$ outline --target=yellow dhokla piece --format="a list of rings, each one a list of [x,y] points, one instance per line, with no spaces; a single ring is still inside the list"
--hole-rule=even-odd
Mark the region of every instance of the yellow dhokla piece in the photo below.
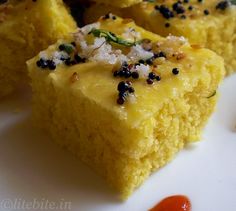
[[[159,11],[154,9],[155,5],[161,6],[163,1],[156,1],[160,3],[154,4],[150,3],[143,3],[136,7],[131,8],[132,17],[134,18],[137,23],[150,30],[161,35],[165,36],[170,33],[177,36],[185,36],[192,43],[201,45],[214,51],[224,58],[226,67],[227,74],[233,73],[236,69],[236,57],[234,51],[236,47],[236,6],[229,4],[229,1],[215,0],[204,1],[201,3],[197,1],[189,1],[190,3],[182,5],[186,11],[184,14],[186,19],[183,18],[183,14],[177,14],[175,18],[166,19]],[[165,4],[168,8],[172,8],[172,5],[177,1],[169,0]],[[188,8],[192,6],[192,11]],[[137,10],[141,12],[138,15]],[[223,6],[228,4],[228,6]],[[169,27],[165,27],[169,25]]]
[[[23,83],[27,80],[26,61],[36,55],[41,50],[46,48],[57,40],[68,35],[68,33],[76,30],[76,25],[62,1],[63,0],[39,0],[37,1],[27,0],[21,1],[8,1],[7,3],[0,5],[0,50],[1,48],[0,57],[0,97],[5,95],[12,91],[19,83]]]
[[[150,2],[143,2],[123,10],[119,10],[119,15],[126,17],[133,18],[137,24],[157,34],[164,36],[171,34],[178,36],[185,36],[192,44],[201,45],[214,51],[224,58],[226,67],[227,74],[233,73],[236,69],[236,57],[234,51],[236,47],[236,6],[230,4],[229,1],[216,0],[212,0],[199,2],[198,0],[190,1],[187,3],[180,3],[176,4],[177,0],[165,0],[167,1],[158,0],[154,3]],[[117,9],[113,7],[108,8],[98,5],[94,5],[85,13],[85,20],[90,21],[89,14],[98,14],[97,9],[99,9],[100,14],[109,12],[116,13]],[[169,17],[172,13],[174,17]],[[175,3],[175,9],[172,8]]]
[[[74,152],[81,160],[89,165],[101,175],[117,190],[126,198],[147,179],[150,174],[169,162],[186,144],[200,139],[202,130],[215,107],[217,98],[216,91],[218,86],[224,75],[224,66],[223,59],[210,50],[193,47],[182,37],[169,36],[165,39],[139,27],[129,20],[111,17],[106,19],[102,19],[97,23],[84,27],[72,39],[60,41],[28,62],[29,73],[32,80],[33,96],[33,113],[36,123],[50,134],[54,141]],[[118,84],[120,91],[116,91]]]

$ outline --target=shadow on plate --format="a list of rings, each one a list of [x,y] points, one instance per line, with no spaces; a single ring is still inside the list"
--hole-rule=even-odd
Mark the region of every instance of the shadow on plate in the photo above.
[[[28,112],[20,121],[9,126],[0,135],[0,165],[1,173],[0,178],[1,188],[11,195],[11,197],[29,200],[35,198],[40,199],[44,198],[50,201],[57,201],[61,199],[72,202],[72,206],[81,207],[81,210],[86,210],[86,204],[90,207],[94,204],[96,207],[105,203],[118,203],[120,202],[117,195],[110,190],[102,179],[97,176],[88,168],[72,155],[68,152],[60,148],[49,139],[46,134],[32,127],[32,123],[30,119],[30,115]]]

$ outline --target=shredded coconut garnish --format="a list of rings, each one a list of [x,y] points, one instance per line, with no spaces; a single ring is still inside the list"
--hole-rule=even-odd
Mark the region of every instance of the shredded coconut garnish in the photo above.
[[[48,58],[48,54],[44,51],[43,51],[39,53],[39,57],[45,60]]]
[[[172,48],[179,47],[186,44],[188,42],[186,38],[182,36],[178,37],[177,36],[169,35],[168,37],[167,35],[166,41],[164,41],[166,45],[172,47],[170,46],[174,47]]]
[[[136,103],[136,96],[133,94],[129,94],[128,97],[129,102],[132,104]]]
[[[54,52],[51,59],[53,60],[56,65],[63,63],[62,57],[64,60],[69,58],[69,56],[66,52],[62,51],[58,52],[60,51],[55,51],[57,52]]]
[[[181,44],[185,44],[187,41],[187,39],[186,38],[182,36],[178,37],[177,36],[169,35],[168,37],[167,35],[167,39],[166,37],[167,41],[175,42],[179,43],[178,42]]]
[[[127,61],[127,57],[124,54],[123,55],[121,50],[113,50],[111,45],[107,43],[105,38],[101,37],[103,38],[95,38],[94,43],[95,44],[90,45],[86,45],[88,44],[84,41],[81,43],[80,44],[82,52],[79,54],[83,57],[86,58],[88,58],[89,61],[93,61],[102,63],[115,64],[119,63],[121,64],[125,61]]]
[[[131,72],[138,72],[141,79],[142,78],[147,78],[150,71],[150,66],[148,65],[141,64],[139,65],[134,66],[131,70]]]
[[[154,55],[152,54],[154,53],[144,50],[141,45],[132,46],[130,52],[126,55],[123,54],[121,50],[114,49],[106,40],[104,37],[94,39],[94,43],[89,45],[86,41],[85,36],[88,35],[91,30],[95,28],[98,29],[100,28],[100,23],[94,23],[96,24],[91,24],[81,28],[79,32],[75,34],[75,36],[76,44],[81,47],[81,52],[79,53],[83,58],[87,58],[90,61],[100,62],[104,63],[113,64],[121,64],[126,61],[136,62],[140,60],[141,59],[145,60],[150,58]],[[135,36],[137,39],[140,38],[140,33],[136,32],[133,28],[129,27],[131,28],[127,28],[124,34],[124,37],[128,37],[133,40]]]
[[[181,59],[185,56],[180,49],[182,46],[187,44],[188,42],[188,40],[182,36],[180,37],[175,36],[171,35],[167,36],[166,40],[161,41],[156,44],[159,50],[163,50],[166,53],[167,57],[170,56],[174,56],[179,57],[176,59]]]
[[[112,45],[111,45],[105,41],[107,40],[103,37],[101,38],[96,38],[94,39],[94,43],[89,45],[86,41],[85,36],[88,35],[91,30],[95,28],[95,29],[99,29],[100,27],[100,23],[95,23],[86,26],[80,29],[75,35],[75,40],[77,45],[80,46],[82,52],[80,54],[83,58],[87,58],[89,61],[93,61],[111,64],[115,64],[119,63],[121,64],[126,61],[136,62],[140,60],[141,59],[145,60],[150,58],[153,57],[153,53],[148,51],[144,50],[141,45],[138,45],[131,47],[130,52],[126,55],[123,54],[121,50],[119,50],[113,49]],[[134,28],[128,27],[125,31],[123,35],[125,38],[134,40],[135,39],[140,39],[141,36],[139,32],[136,32]]]
[[[76,50],[76,54],[80,57],[88,61],[115,65],[114,64],[122,65],[124,62],[133,64],[138,63],[132,67],[131,72],[137,72],[141,78],[147,78],[150,71],[150,66],[146,64],[141,64],[140,60],[146,61],[154,57],[154,53],[150,50],[145,50],[142,44],[137,44],[129,48],[130,50],[125,54],[120,50],[114,47],[108,42],[106,37],[95,37],[92,43],[86,40],[86,36],[88,36],[92,29],[100,29],[100,23],[94,23],[81,28],[78,32],[74,34],[75,41],[78,52]],[[178,37],[169,35],[166,40],[158,42],[156,45],[159,50],[164,49],[166,54],[178,56],[177,60],[185,56],[175,50],[181,46],[188,42],[184,37]],[[70,59],[70,55],[64,51],[56,51],[50,57],[43,52],[39,54],[41,58],[46,59],[50,58],[56,65],[63,63],[66,59]],[[124,39],[140,39],[141,37],[140,33],[135,31],[135,29],[131,27],[128,27],[123,34]],[[166,58],[156,58],[156,60],[161,60],[159,62],[163,63]],[[154,62],[158,64],[158,61]]]
[[[99,29],[100,27],[100,23],[98,22],[96,23],[90,24],[85,26],[81,28],[75,33],[74,34],[75,42],[78,44],[82,44],[80,43],[85,42],[85,36],[87,36],[91,30],[95,28],[95,29]]]
[[[85,36],[89,34],[89,33],[93,28],[98,29],[100,28],[100,23],[98,22],[96,23],[90,24],[85,26],[81,28],[81,31]]]
[[[132,47],[131,46],[131,50],[127,56],[132,62],[136,62],[140,60],[141,59],[145,60],[149,59],[155,55],[151,52],[144,50],[141,45],[137,45]]]
[[[123,37],[128,40],[133,40],[131,41],[135,40],[139,40],[141,37],[141,36],[140,32],[137,32],[134,28],[130,27],[128,28],[126,28],[124,33],[122,34],[122,38]]]
[[[52,55],[48,55],[45,51],[43,51],[39,53],[39,57],[44,60],[52,60],[55,64],[56,65],[61,64],[64,62],[62,61],[68,59],[69,57],[69,56],[66,52],[62,51],[55,51]],[[63,57],[63,60],[62,59]]]

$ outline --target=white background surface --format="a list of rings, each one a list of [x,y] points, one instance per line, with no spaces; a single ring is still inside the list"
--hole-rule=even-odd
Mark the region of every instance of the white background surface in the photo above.
[[[226,79],[220,89],[221,95],[217,111],[211,119],[204,133],[202,142],[190,146],[179,154],[174,161],[150,177],[141,188],[136,191],[126,202],[120,202],[116,194],[109,189],[102,179],[97,176],[89,169],[78,161],[74,156],[55,145],[45,134],[32,127],[30,116],[30,94],[20,94],[20,92],[6,99],[0,101],[0,211],[11,210],[26,210],[28,208],[20,209],[22,205],[21,201],[27,201],[31,202],[35,199],[39,201],[46,201],[55,202],[66,201],[71,202],[71,210],[76,211],[145,211],[154,206],[158,201],[167,196],[174,194],[183,194],[189,196],[192,202],[193,207],[192,211],[236,211],[236,131],[234,127],[236,124],[236,74],[235,76]],[[12,201],[12,209],[4,209],[4,204],[8,200]],[[14,203],[18,202],[19,208]],[[59,211],[61,209],[50,209]],[[50,210],[49,208],[40,210]]]

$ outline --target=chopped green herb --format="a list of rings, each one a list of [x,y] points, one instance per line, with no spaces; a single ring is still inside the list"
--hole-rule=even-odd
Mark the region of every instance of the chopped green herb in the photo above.
[[[106,41],[110,43],[111,42],[121,45],[128,47],[134,46],[141,43],[141,41],[133,41],[135,42],[128,41],[115,35],[114,33],[104,30],[100,29],[95,29],[95,28],[91,30],[90,34],[92,34],[96,37],[103,37],[107,40]]]
[[[217,93],[216,89],[211,95],[207,97],[209,99],[213,97],[217,94]]]
[[[71,54],[74,50],[75,49],[73,45],[71,44],[62,44],[59,46],[59,50],[65,51],[66,53]]]

